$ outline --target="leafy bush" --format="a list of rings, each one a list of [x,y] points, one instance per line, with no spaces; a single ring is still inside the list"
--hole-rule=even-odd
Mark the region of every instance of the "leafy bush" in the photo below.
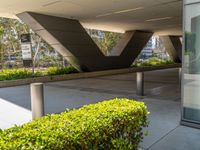
[[[28,78],[35,77],[51,75],[59,75],[73,73],[79,72],[74,68],[72,67],[61,68],[57,67],[49,67],[46,72],[45,70],[42,71],[36,71],[34,75],[33,76],[32,70],[28,69],[6,69],[0,70],[0,81],[7,80],[12,80]]]
[[[174,64],[174,62],[170,60],[163,60],[155,57],[151,57],[153,58],[150,58],[144,61],[140,62],[136,62],[133,66],[134,67],[139,67],[152,66],[161,65]]]
[[[25,69],[3,69],[5,70],[1,70],[0,73],[0,81],[5,80],[14,80],[18,79],[27,78],[33,77],[32,72],[31,70]]]
[[[47,70],[47,74],[50,75],[59,75],[73,73],[77,73],[78,71],[73,67],[67,67],[63,68],[57,67],[49,67]]]
[[[105,101],[95,104],[88,105],[81,108],[68,111],[64,112],[60,114],[54,114],[43,117],[28,123],[21,126],[17,126],[0,132],[0,149],[5,150],[30,150],[34,149],[41,150],[67,150],[65,149],[74,150],[105,150],[114,149],[129,150],[133,150],[138,148],[138,144],[142,141],[144,135],[142,131],[142,127],[146,127],[148,125],[147,116],[148,112],[146,107],[143,102],[139,102],[131,100],[125,99],[117,99]]]
[[[42,70],[37,70],[39,71],[35,71],[34,76],[35,77],[47,76],[47,71],[45,70],[40,71]]]

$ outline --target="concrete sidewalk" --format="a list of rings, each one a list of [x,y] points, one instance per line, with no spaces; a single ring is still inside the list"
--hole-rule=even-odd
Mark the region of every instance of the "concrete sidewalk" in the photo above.
[[[178,74],[178,69],[169,69],[160,71],[146,72],[145,75],[145,97],[137,97],[135,94],[135,74],[133,73],[110,76],[106,76],[93,78],[81,79],[50,83],[45,84],[45,113],[57,113],[63,111],[67,108],[77,108],[86,104],[95,103],[100,101],[117,97],[122,97],[144,101],[148,107],[151,113],[149,117],[150,125],[148,128],[149,134],[140,145],[141,149],[164,150],[195,150],[200,149],[200,145],[198,141],[200,138],[200,130],[184,127],[179,125],[180,119],[180,92]],[[4,129],[12,126],[15,124],[19,125],[31,120],[31,106],[29,86],[17,86],[19,87],[1,88],[0,91],[0,128]]]

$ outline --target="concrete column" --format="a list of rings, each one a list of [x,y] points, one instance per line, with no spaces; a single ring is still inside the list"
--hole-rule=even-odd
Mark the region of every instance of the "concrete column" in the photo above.
[[[180,36],[160,36],[161,41],[165,48],[165,49],[168,53],[172,60],[177,63],[181,63],[182,57],[182,44],[180,38]]]
[[[52,16],[30,12],[25,12],[16,15],[31,28],[35,32],[39,35],[58,52],[72,65],[80,71],[99,71],[103,70],[116,69],[127,68],[131,66],[131,65],[146,45],[149,40],[154,33],[147,31],[129,31],[125,32],[114,48],[109,56],[105,56],[83,27],[78,20],[64,18],[60,17]]]
[[[182,37],[180,36],[169,36],[174,48],[175,48],[177,56],[178,56],[178,62],[182,62],[182,43],[180,38]]]
[[[32,115],[32,119],[40,118],[40,117],[44,116],[44,100],[43,87],[43,83],[33,83],[30,85],[31,89],[31,101]]]
[[[136,88],[136,94],[139,96],[144,96],[144,73],[142,72],[137,72],[136,75],[136,84],[137,88],[136,86],[137,90]]]

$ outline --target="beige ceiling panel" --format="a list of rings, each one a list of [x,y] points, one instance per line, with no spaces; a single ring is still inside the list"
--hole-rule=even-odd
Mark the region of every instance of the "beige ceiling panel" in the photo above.
[[[46,14],[69,18],[73,18],[81,21],[81,22],[85,27],[106,30],[113,31],[124,32],[128,30],[136,30],[134,29],[143,30],[153,30],[161,32],[160,30],[168,27],[174,27],[173,32],[176,28],[176,30],[181,31],[181,27],[177,25],[182,24],[182,0],[6,0],[2,0],[0,7],[0,16],[7,17],[16,17],[16,14],[26,11],[29,11]],[[170,19],[148,22],[145,20],[153,20],[157,18],[163,18],[170,17]],[[171,29],[166,29],[165,32],[170,30]]]

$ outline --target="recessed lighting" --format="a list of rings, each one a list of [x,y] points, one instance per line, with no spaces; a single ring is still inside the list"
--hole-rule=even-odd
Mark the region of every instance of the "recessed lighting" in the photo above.
[[[96,16],[97,18],[100,17],[109,16],[110,15],[124,13],[134,11],[144,9],[144,7],[138,7],[136,8],[135,8],[123,10],[112,12],[107,13],[98,15]]]
[[[172,18],[173,17],[165,17],[161,18],[157,18],[145,20],[148,22],[157,21],[164,20],[168,20]]]
[[[56,1],[50,2],[41,6],[45,7],[56,4],[56,3],[60,3],[61,1],[62,0],[58,0]]]
[[[129,9],[113,12],[116,14],[129,12],[139,10],[144,9],[144,7],[136,7],[138,8]]]
[[[108,16],[114,13],[104,13],[106,14],[101,14],[96,16],[97,18],[100,17]]]

